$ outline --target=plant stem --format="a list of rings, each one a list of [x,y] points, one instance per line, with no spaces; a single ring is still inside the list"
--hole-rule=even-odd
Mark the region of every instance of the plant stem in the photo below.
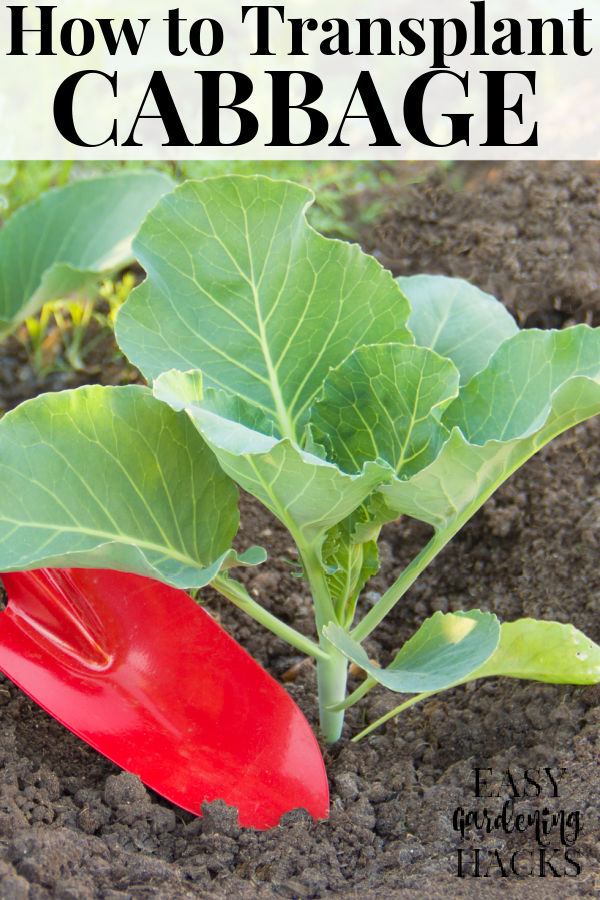
[[[345,710],[349,708],[365,696],[377,683],[375,679],[368,675],[359,686],[346,698],[342,702],[338,703],[333,707],[333,711]]]
[[[344,709],[332,709],[343,700],[346,690],[348,660],[334,647],[330,643],[327,650],[329,657],[325,660],[321,659],[317,660],[317,671],[321,729],[327,742],[334,742],[340,738],[344,719]]]
[[[313,547],[296,540],[298,549],[313,598],[315,617],[318,635],[321,636],[323,627],[330,622],[338,622],[323,567],[317,552]]]
[[[437,554],[448,542],[463,523],[458,524],[454,523],[452,527],[436,533],[429,542],[404,570],[400,576],[383,595],[352,631],[351,635],[354,640],[361,642],[369,635],[390,611],[396,603],[412,585],[419,575]]]
[[[510,465],[482,492],[474,498],[470,504],[466,506],[453,522],[435,533],[433,537],[370,611],[352,631],[351,636],[360,643],[370,634],[411,586],[422,571],[506,479],[530,457],[555,435],[551,435],[525,457],[516,460]]]
[[[432,691],[419,694],[407,700],[377,720],[352,738],[352,742],[356,742],[387,721],[400,713],[436,692]]]
[[[213,580],[211,584],[217,591],[254,619],[300,651],[320,661],[329,661],[329,654],[309,638],[282,622],[266,610],[252,598],[241,584],[220,573]]]
[[[298,542],[298,548],[313,597],[315,616],[320,645],[326,657],[317,660],[318,690],[321,728],[327,741],[334,742],[340,737],[343,725],[344,709],[332,709],[344,700],[346,689],[348,660],[323,636],[323,628],[330,622],[338,622],[325,575],[317,550],[313,546]]]

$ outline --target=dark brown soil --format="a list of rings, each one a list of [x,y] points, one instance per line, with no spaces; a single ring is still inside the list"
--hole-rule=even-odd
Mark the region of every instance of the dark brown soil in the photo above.
[[[390,708],[390,697],[376,690],[350,712],[342,742],[325,750],[331,784],[330,820],[314,824],[303,811],[288,814],[276,829],[259,833],[237,828],[235,812],[215,802],[200,820],[168,804],[73,737],[6,681],[0,686],[0,896],[8,900],[166,898],[445,898],[570,898],[599,896],[600,884],[600,690],[495,679],[455,689],[413,709],[356,745],[348,737]],[[443,272],[466,277],[503,298],[524,324],[560,325],[573,320],[600,321],[600,169],[581,165],[507,165],[487,170],[472,189],[451,193],[433,178],[390,199],[394,206],[372,243],[379,254],[397,273]],[[571,622],[600,641],[600,423],[592,420],[554,441],[506,484],[420,578],[403,603],[366,644],[371,657],[383,663],[432,611],[483,608],[507,620],[526,615]],[[288,535],[252,501],[244,497],[242,543],[262,543],[269,548],[270,565],[246,574],[252,592],[307,634],[312,628],[302,585],[291,573]],[[208,607],[246,648],[278,678],[299,660],[298,655],[217,597],[207,594]],[[363,603],[373,599],[426,540],[426,527],[408,520],[383,532],[383,571],[369,584]],[[487,809],[494,817],[515,794],[514,813],[536,813],[546,829],[537,841],[534,827],[518,832],[513,821],[489,834],[471,828],[463,838],[453,827],[454,810]],[[18,399],[14,381],[27,361],[15,359],[15,343],[8,343],[0,360],[0,399],[6,408]],[[315,725],[315,672],[307,662],[287,687]],[[484,770],[486,798],[475,799],[475,766]],[[26,374],[20,381],[30,393],[43,388]],[[458,848],[462,848],[463,877],[458,877]],[[479,848],[479,878],[472,869]]]

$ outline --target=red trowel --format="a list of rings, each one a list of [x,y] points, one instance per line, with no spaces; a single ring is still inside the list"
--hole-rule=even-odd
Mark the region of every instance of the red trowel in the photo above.
[[[9,602],[0,619],[0,669],[43,708],[82,739],[123,768],[138,775],[150,787],[185,809],[200,815],[203,800],[221,799],[239,809],[239,824],[262,829],[276,825],[285,812],[300,806],[315,818],[328,816],[328,787],[321,753],[306,719],[287,693],[185,592],[144,577],[108,570],[74,569],[41,569],[2,575]]]

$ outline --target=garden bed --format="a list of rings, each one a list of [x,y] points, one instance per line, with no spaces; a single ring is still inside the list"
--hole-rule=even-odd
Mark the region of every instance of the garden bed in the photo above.
[[[377,688],[349,712],[342,741],[324,750],[332,787],[329,821],[314,824],[302,810],[288,815],[277,828],[262,833],[237,828],[235,812],[216,802],[198,819],[167,803],[80,742],[6,681],[0,685],[0,892],[1,898],[86,898],[303,897],[563,897],[596,896],[600,887],[600,689],[492,679],[452,690],[406,712],[357,745],[348,738],[399,701]],[[465,277],[504,300],[521,325],[556,328],[578,321],[600,324],[600,170],[593,166],[539,163],[469,170],[467,187],[453,192],[434,174],[421,184],[390,191],[388,216],[364,241],[395,274],[442,273]],[[486,609],[509,621],[524,615],[569,622],[600,641],[600,423],[593,419],[558,438],[508,481],[428,568],[401,605],[365,644],[371,658],[385,665],[393,652],[434,610]],[[310,635],[312,615],[300,582],[291,575],[288,533],[250,498],[242,498],[242,544],[262,543],[269,551],[271,568],[244,572],[250,590],[265,604]],[[281,678],[316,728],[316,680],[313,665],[216,596],[206,592],[207,609],[277,678]],[[0,401],[5,409],[42,390],[74,386],[99,375],[52,375],[49,382],[37,380],[15,338],[0,349]],[[463,841],[453,826],[457,807],[498,813],[512,792],[526,787],[530,797],[517,797],[515,812],[538,812],[539,822],[550,826],[542,853],[533,826],[519,833],[512,820],[489,835],[470,830]],[[427,540],[427,526],[409,520],[383,529],[381,572],[369,583],[364,603],[384,588]],[[136,374],[114,363],[103,369],[104,381],[130,380]],[[474,768],[482,769],[481,793],[499,795],[476,800]],[[478,847],[479,877],[472,871]]]

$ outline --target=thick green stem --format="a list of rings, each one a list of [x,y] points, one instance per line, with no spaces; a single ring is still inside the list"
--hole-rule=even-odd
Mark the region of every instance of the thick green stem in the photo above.
[[[300,554],[313,599],[317,632],[321,638],[322,628],[330,622],[338,622],[323,567],[316,549],[309,545],[304,545],[297,541],[298,550]]]
[[[338,740],[341,734],[344,718],[344,709],[330,709],[343,701],[346,690],[348,660],[330,644],[327,649],[330,656],[327,660],[319,659],[317,664],[318,687],[320,710],[320,725],[326,740],[332,742]]]
[[[327,741],[334,742],[340,737],[344,718],[344,710],[333,710],[329,708],[343,702],[346,690],[348,660],[323,636],[323,628],[330,622],[338,622],[324,571],[315,547],[299,544],[298,548],[300,553],[313,598],[316,622],[320,645],[327,658],[317,660],[318,690],[321,728]]]
[[[242,585],[220,573],[210,583],[216,590],[242,610],[288,643],[307,655],[322,661],[328,661],[329,657],[326,651],[307,637],[281,621],[253,600]]]

